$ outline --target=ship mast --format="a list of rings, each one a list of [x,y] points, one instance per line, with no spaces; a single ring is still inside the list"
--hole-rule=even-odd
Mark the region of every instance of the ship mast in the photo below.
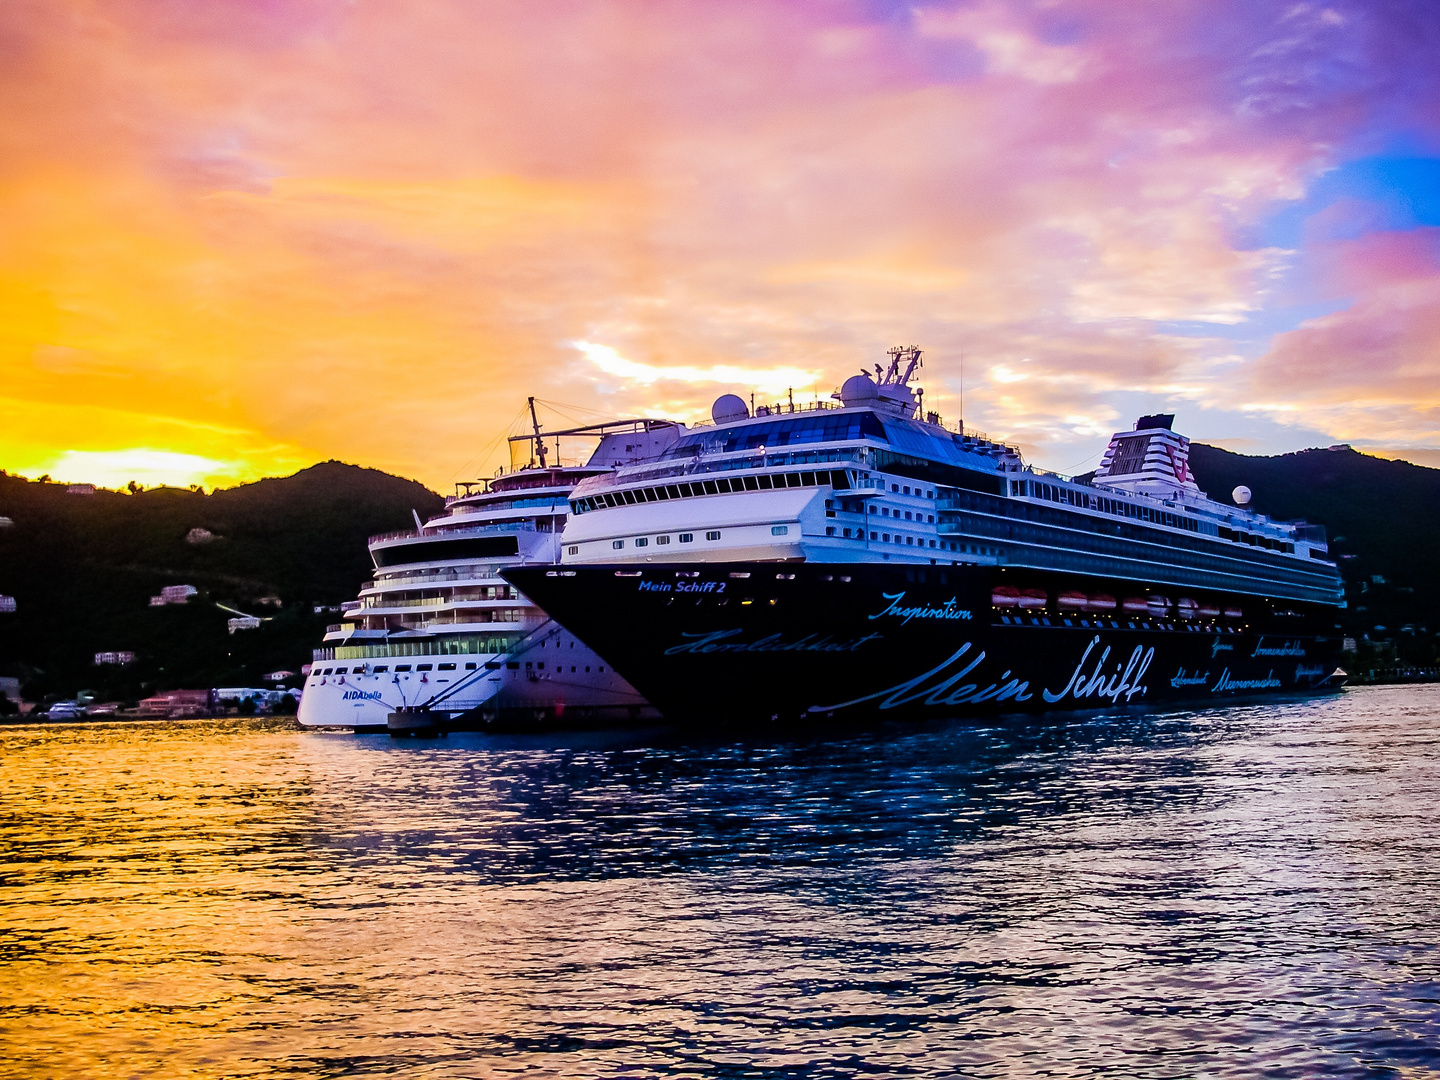
[[[546,468],[546,450],[543,443],[535,407],[535,400],[533,396],[528,398],[528,405],[531,416],[534,435],[534,446],[538,455],[540,468]]]

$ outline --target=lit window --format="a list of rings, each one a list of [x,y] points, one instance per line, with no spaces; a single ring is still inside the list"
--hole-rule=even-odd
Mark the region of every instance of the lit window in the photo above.
[[[788,526],[779,525],[777,526],[772,526],[771,531],[772,535],[777,536],[788,535]],[[712,537],[707,537],[713,539],[717,539],[719,534],[716,534]],[[830,533],[833,534],[833,528]]]

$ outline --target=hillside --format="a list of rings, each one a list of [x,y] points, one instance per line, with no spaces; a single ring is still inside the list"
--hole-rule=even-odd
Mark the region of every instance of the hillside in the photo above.
[[[1278,520],[1302,519],[1324,525],[1347,585],[1348,608],[1341,620],[1350,634],[1397,641],[1401,654],[1424,661],[1434,657],[1436,631],[1440,631],[1440,470],[1365,455],[1346,447],[1311,450],[1271,457],[1251,457],[1196,443],[1191,449],[1191,465],[1200,486],[1215,498],[1228,501],[1231,490],[1242,483],[1252,489],[1254,509]]]
[[[32,696],[90,688],[112,697],[134,698],[159,686],[253,685],[264,672],[281,668],[299,671],[335,614],[312,610],[351,599],[371,571],[365,541],[370,534],[413,526],[412,510],[424,516],[440,511],[444,500],[420,484],[373,470],[328,461],[285,478],[269,479],[209,494],[165,487],[131,494],[99,490],[93,495],[67,494],[65,485],[0,475],[0,513],[15,524],[0,530],[0,592],[17,598],[17,612],[0,615],[0,674],[20,675]],[[148,599],[166,585],[193,584],[201,593],[184,606],[148,607]],[[270,620],[259,629],[229,635],[218,602]],[[93,665],[95,652],[134,650],[138,662],[124,670]],[[215,539],[199,545],[186,542],[195,528],[208,529]]]
[[[133,699],[159,688],[254,684],[267,670],[299,670],[336,614],[313,610],[350,600],[371,571],[365,541],[370,534],[411,527],[413,510],[423,517],[440,511],[444,500],[417,482],[329,461],[293,475],[206,494],[178,489],[68,495],[63,485],[0,474],[0,514],[16,523],[0,530],[0,592],[17,597],[18,612],[0,615],[0,675],[19,675],[31,697],[92,689],[107,698]],[[1221,500],[1239,483],[1252,488],[1254,509],[1280,520],[1300,518],[1326,526],[1347,583],[1346,632],[1394,643],[1401,658],[1433,662],[1440,623],[1440,471],[1359,454],[1347,447],[1254,458],[1195,443],[1191,461],[1200,486]],[[193,584],[201,593],[184,606],[148,607],[148,598],[166,585]],[[219,603],[269,619],[261,628],[230,635]],[[95,667],[95,652],[134,650],[138,661],[129,668]],[[185,541],[192,528],[208,529],[216,539],[199,545]]]

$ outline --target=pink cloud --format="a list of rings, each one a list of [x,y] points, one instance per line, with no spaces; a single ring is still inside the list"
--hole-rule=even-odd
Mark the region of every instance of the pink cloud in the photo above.
[[[265,439],[434,476],[432,460],[465,460],[478,430],[508,418],[513,401],[534,390],[627,412],[648,407],[702,414],[716,388],[686,379],[617,381],[568,344],[592,341],[649,370],[811,369],[832,385],[900,339],[926,345],[934,401],[953,416],[963,349],[971,422],[1063,455],[1144,398],[1238,409],[1307,404],[1302,358],[1320,348],[1340,372],[1345,351],[1368,343],[1378,408],[1404,412],[1416,351],[1431,348],[1433,298],[1419,249],[1334,245],[1320,221],[1307,240],[1331,295],[1356,296],[1354,307],[1281,337],[1250,379],[1231,332],[1268,307],[1296,252],[1238,247],[1238,228],[1301,193],[1329,162],[1390,124],[1434,131],[1436,96],[1421,8],[1182,1],[1163,10],[1107,2],[929,4],[881,18],[859,3],[479,4],[418,0],[412,3],[18,3],[0,7],[0,181],[14,261],[1,267],[55,300],[55,324],[36,342],[134,366],[136,394],[175,384],[173,409],[213,408]],[[1418,404],[1395,429],[1440,443],[1440,430]],[[64,401],[68,375],[45,370],[26,393]]]

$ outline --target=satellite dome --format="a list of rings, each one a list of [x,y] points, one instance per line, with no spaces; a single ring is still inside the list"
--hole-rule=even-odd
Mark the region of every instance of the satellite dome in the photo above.
[[[712,405],[712,419],[717,424],[724,424],[748,418],[749,412],[745,401],[740,397],[734,394],[725,394],[718,398]]]
[[[1251,489],[1241,484],[1232,490],[1232,497],[1235,503],[1240,506],[1244,506],[1250,502],[1252,495]]]
[[[845,381],[840,391],[840,397],[843,404],[848,405],[859,404],[876,399],[878,395],[877,387],[871,377],[862,373],[851,377]]]

